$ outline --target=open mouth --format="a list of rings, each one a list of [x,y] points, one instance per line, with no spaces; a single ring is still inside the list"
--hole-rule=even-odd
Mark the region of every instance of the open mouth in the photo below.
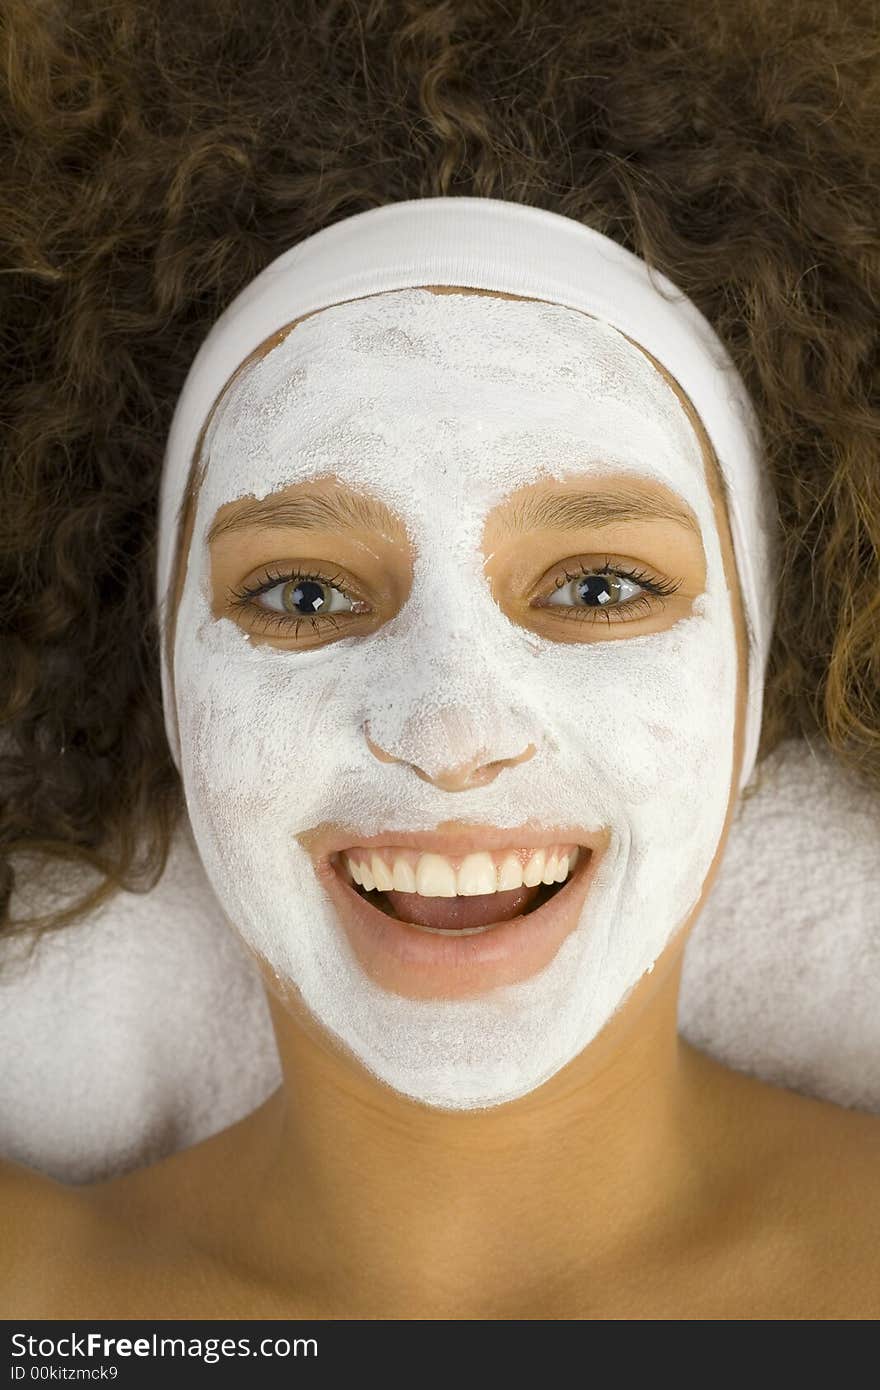
[[[590,849],[578,847],[577,857],[562,882],[540,883],[492,893],[445,896],[423,895],[419,893],[367,888],[356,881],[338,854],[330,857],[333,868],[349,889],[370,905],[388,917],[420,931],[449,936],[475,935],[535,913],[553,899],[564,894],[587,869],[593,853]]]

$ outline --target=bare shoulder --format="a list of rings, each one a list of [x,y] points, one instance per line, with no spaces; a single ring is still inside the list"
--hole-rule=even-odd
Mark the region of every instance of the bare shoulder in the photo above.
[[[880,1243],[880,1117],[749,1079],[752,1133],[748,1144],[754,1202],[747,1202],[755,1218],[751,1228],[761,1232],[756,1248],[761,1268],[768,1273],[767,1300],[780,1308],[777,1316],[816,1319],[872,1319],[880,1317],[880,1270],[876,1253]]]
[[[240,1287],[222,1259],[212,1258],[212,1237],[219,1231],[219,1244],[240,1189],[224,1133],[190,1149],[175,1153],[149,1166],[100,1181],[76,1186],[60,1183],[32,1169],[7,1161],[0,1162],[0,1300],[6,1317],[47,1318],[107,1317],[115,1318],[220,1316],[227,1308],[231,1317],[255,1315]]]
[[[685,1246],[688,1301],[706,1316],[784,1319],[872,1319],[880,1317],[880,1266],[875,1255],[880,1242],[880,1115],[847,1108],[735,1070],[683,1043],[681,1061],[691,1087],[683,1134],[701,1181],[693,1185],[693,1208],[686,1223],[700,1232],[695,1256],[694,1242]]]
[[[17,1316],[37,1317],[58,1315],[55,1286],[68,1261],[87,1245],[91,1214],[82,1188],[61,1183],[33,1169],[9,1160],[0,1162],[0,1226],[4,1232],[0,1245],[0,1300],[7,1318]]]
[[[834,1103],[798,1097],[800,1124],[794,1133],[789,1161],[794,1189],[819,1217],[822,1223],[848,1233],[855,1244],[862,1241],[876,1248],[880,1231],[880,1115],[849,1109]]]
[[[76,1219],[81,1205],[80,1199],[83,1189],[59,1182],[34,1169],[4,1158],[0,1163],[0,1210],[3,1214],[4,1241],[0,1249],[0,1271],[4,1272],[13,1260],[26,1252],[43,1231],[60,1230]]]
[[[6,1318],[49,1319],[96,1316],[113,1317],[178,1316],[179,1293],[186,1285],[187,1268],[180,1258],[180,1242],[168,1238],[169,1223],[159,1201],[166,1187],[158,1186],[152,1199],[150,1184],[138,1173],[117,1179],[75,1186],[63,1184],[13,1162],[0,1163],[0,1302]]]
[[[848,1109],[826,1102],[808,1101],[798,1148],[790,1160],[792,1224],[800,1228],[799,1241],[812,1286],[812,1317],[866,1320],[880,1318],[880,1268],[876,1257],[880,1242],[880,1116]]]

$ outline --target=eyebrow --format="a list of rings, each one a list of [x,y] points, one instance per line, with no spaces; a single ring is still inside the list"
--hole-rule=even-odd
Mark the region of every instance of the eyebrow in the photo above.
[[[603,492],[574,492],[551,494],[534,494],[510,505],[500,519],[500,530],[506,535],[537,529],[548,529],[564,531],[605,527],[621,522],[666,520],[676,523],[700,538],[700,529],[692,513],[672,500],[655,497],[638,491],[622,488]]]
[[[287,499],[269,498],[249,501],[224,518],[215,520],[209,529],[207,540],[209,545],[220,536],[253,527],[268,528],[292,528],[304,530],[397,530],[401,525],[392,512],[381,501],[362,495],[339,492],[325,495],[303,493]]]
[[[700,537],[700,530],[691,512],[673,502],[632,490],[619,489],[605,492],[575,492],[531,495],[505,508],[499,519],[501,534],[508,535],[543,529],[566,531],[606,527],[622,522],[666,520],[674,522]],[[209,530],[207,540],[210,545],[221,536],[252,528],[289,528],[305,530],[399,530],[400,522],[380,500],[363,495],[340,492],[326,495],[304,493],[287,499],[269,498],[247,502],[224,518],[215,520]]]

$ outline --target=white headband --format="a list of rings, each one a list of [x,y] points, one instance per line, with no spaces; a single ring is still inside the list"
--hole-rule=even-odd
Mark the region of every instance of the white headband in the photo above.
[[[660,362],[690,399],[712,444],[728,488],[730,526],[748,633],[749,681],[740,790],[750,780],[760,737],[765,672],[776,609],[777,509],[764,464],[759,424],[742,379],[723,344],[701,312],[671,281],[614,240],[561,214],[506,200],[469,197],[435,197],[391,203],[353,215],[306,238],[270,262],[227,307],[201,344],[179,395],[167,442],[159,503],[157,594],[165,725],[174,761],[180,769],[180,751],[164,642],[174,556],[180,532],[180,510],[199,434],[218,395],[246,357],[273,333],[312,311],[380,292],[435,284],[500,291],[545,300],[593,315],[636,341]]]

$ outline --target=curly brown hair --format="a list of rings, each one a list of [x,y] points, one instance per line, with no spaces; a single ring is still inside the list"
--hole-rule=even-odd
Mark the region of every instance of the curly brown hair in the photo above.
[[[875,0],[708,0],[696,7],[660,0],[189,0],[184,6],[161,0],[4,0],[0,46],[3,416],[0,552],[3,586],[0,778],[0,918],[6,932],[56,929],[88,915],[120,890],[149,891],[160,877],[185,804],[162,724],[154,577],[158,485],[164,444],[176,398],[199,344],[222,309],[265,264],[294,242],[345,216],[395,200],[441,195],[496,196],[555,210],[613,237],[670,277],[696,302],[730,350],[758,409],[784,530],[777,629],[770,659],[760,760],[785,737],[821,738],[851,770],[880,788],[880,406],[877,371],[880,310],[880,54]],[[86,867],[98,879],[51,912],[11,920],[14,875],[31,882],[39,864]]]

